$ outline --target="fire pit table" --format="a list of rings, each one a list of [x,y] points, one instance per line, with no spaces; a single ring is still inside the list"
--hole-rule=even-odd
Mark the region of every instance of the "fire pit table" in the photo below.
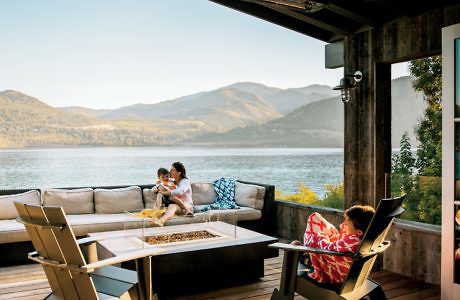
[[[209,222],[130,230],[93,233],[89,235],[98,239],[98,258],[106,258],[137,251],[144,251],[149,258],[144,263],[144,268],[151,268],[151,278],[146,279],[146,288],[150,289],[161,297],[181,294],[185,294],[227,286],[232,284],[257,280],[264,276],[264,259],[278,256],[278,250],[266,247],[270,244],[278,241],[278,239],[223,222]],[[123,266],[131,269],[135,268],[134,262]],[[150,250],[153,256],[149,257]]]

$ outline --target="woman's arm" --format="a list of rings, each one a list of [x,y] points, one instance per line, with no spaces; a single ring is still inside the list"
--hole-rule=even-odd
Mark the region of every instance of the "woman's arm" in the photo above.
[[[179,183],[178,187],[170,192],[172,196],[180,197],[182,196],[186,193],[191,189],[191,184],[189,180],[187,179],[182,179]]]

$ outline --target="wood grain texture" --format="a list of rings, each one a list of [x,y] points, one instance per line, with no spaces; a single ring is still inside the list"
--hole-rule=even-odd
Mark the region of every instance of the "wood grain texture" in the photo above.
[[[279,287],[282,264],[282,259],[278,257],[264,260],[265,276],[259,280],[248,284],[232,286],[215,290],[211,287],[209,292],[195,294],[174,298],[178,300],[189,299],[269,299],[274,288]],[[372,272],[371,277],[382,284],[388,299],[440,299],[440,291],[439,287],[421,282],[408,277],[396,274],[384,270]],[[24,299],[35,300],[42,299],[48,295],[50,291],[45,275],[42,271],[41,276],[42,280],[39,284],[34,282],[31,284],[26,278],[16,277],[17,281],[14,283],[14,287],[5,288],[5,284],[0,284],[0,299]],[[19,266],[24,275],[29,272],[37,272],[37,265]],[[10,273],[13,269],[0,268],[1,274],[8,275],[18,274],[16,273]],[[305,299],[296,294],[294,299]]]

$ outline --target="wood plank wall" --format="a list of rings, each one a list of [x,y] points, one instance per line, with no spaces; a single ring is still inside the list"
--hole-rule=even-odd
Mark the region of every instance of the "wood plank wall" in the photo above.
[[[400,62],[435,55],[441,53],[441,28],[453,24],[460,23],[460,3],[413,17],[402,17],[376,28],[344,37],[344,74],[352,74],[358,70],[362,71],[364,78],[357,86],[350,102],[345,105],[344,160],[344,175],[346,207],[356,203],[366,203],[375,207],[380,199],[384,198],[389,184],[387,175],[391,170],[391,63]]]
[[[384,252],[383,259],[383,269],[389,271],[434,284],[440,284],[441,268],[441,226],[425,224],[403,220],[396,220],[386,238],[392,243],[390,248]],[[277,200],[277,234],[280,236],[289,240],[302,240],[306,224],[307,217],[313,212],[319,212],[328,220],[336,226],[343,222],[343,211],[335,209],[307,205],[284,201]]]

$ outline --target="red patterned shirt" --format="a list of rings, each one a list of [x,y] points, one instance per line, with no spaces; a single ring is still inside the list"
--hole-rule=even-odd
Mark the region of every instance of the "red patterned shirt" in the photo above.
[[[342,283],[345,279],[349,271],[353,259],[349,257],[310,253],[310,258],[315,271],[309,274],[309,276],[317,281],[324,283]],[[344,224],[340,224],[340,234],[336,234],[329,236],[321,233],[305,233],[304,238],[304,242],[305,246],[310,247],[341,252],[346,252],[355,253],[360,245],[362,235],[358,235],[344,234],[343,228]]]

